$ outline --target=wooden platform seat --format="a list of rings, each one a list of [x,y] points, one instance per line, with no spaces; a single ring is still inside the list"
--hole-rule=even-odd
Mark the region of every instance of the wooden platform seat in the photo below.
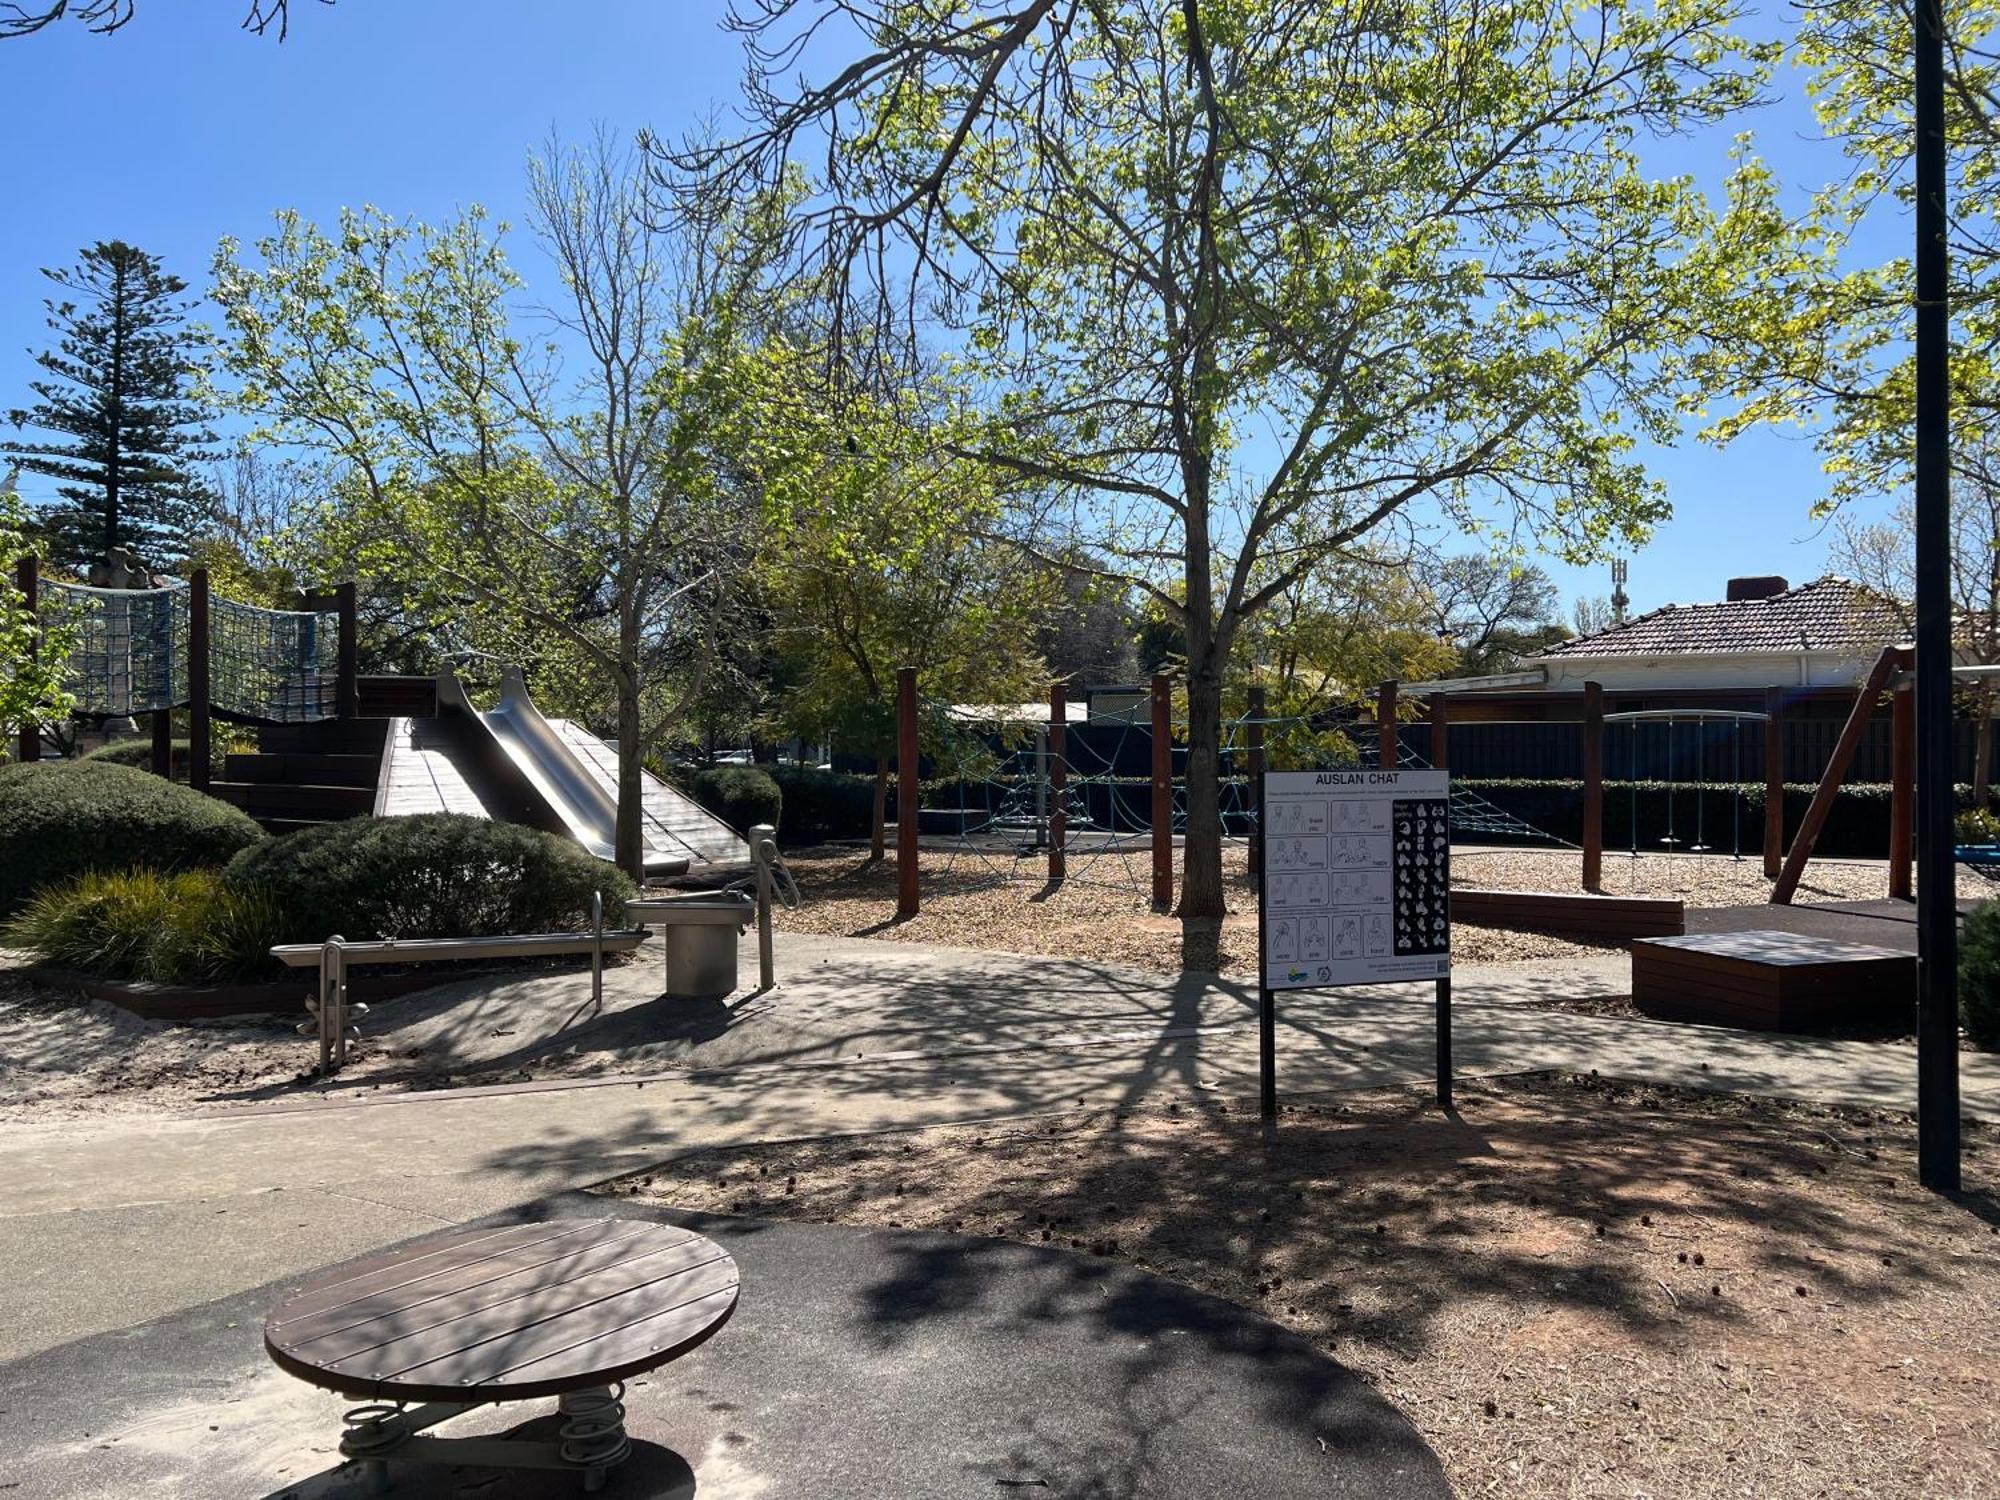
[[[1680,900],[1612,896],[1573,892],[1526,892],[1453,888],[1450,893],[1450,913],[1452,921],[1596,941],[1627,941],[1641,937],[1677,936],[1685,931],[1684,905]]]
[[[1696,1021],[1760,1030],[1804,1031],[1838,1025],[1895,1027],[1913,1020],[1917,977],[1915,954],[1773,930],[1755,930],[1641,940],[1632,945],[1633,1000],[1640,1012],[1661,1019]]]

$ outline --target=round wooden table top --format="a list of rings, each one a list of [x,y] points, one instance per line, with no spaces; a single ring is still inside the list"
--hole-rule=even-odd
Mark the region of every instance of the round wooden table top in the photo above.
[[[740,1285],[736,1263],[722,1248],[693,1231],[655,1222],[612,1219],[568,1219],[451,1232],[337,1267],[289,1295],[265,1320],[265,1349],[280,1367],[313,1384],[359,1398],[421,1401],[498,1401],[523,1399],[606,1385],[667,1363],[711,1337],[733,1313]]]

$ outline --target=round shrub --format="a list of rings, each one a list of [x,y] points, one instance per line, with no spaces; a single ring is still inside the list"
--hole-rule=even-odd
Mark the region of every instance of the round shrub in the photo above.
[[[145,738],[127,738],[111,742],[84,753],[80,758],[84,761],[119,764],[150,771],[152,767],[152,749],[150,740]],[[175,780],[186,782],[189,778],[191,742],[184,738],[174,738],[170,746],[171,775]],[[218,770],[221,764],[219,753],[211,770]]]
[[[278,969],[267,950],[281,939],[278,906],[268,895],[252,887],[232,888],[216,870],[189,870],[171,874],[142,870],[91,873],[39,891],[5,927],[7,942],[35,953],[44,961],[107,979],[179,984],[254,978]]]
[[[1974,1044],[1989,1050],[2000,1049],[2000,901],[1986,901],[1971,909],[1962,922],[1959,947],[1958,999],[1961,1022]]]
[[[29,762],[0,767],[0,917],[13,913],[37,888],[64,883],[86,872],[144,867],[164,872],[220,866],[265,838],[259,826],[236,807],[143,771],[111,763],[83,760],[72,762]]]
[[[807,767],[776,766],[769,773],[782,792],[785,821],[780,827],[785,843],[795,848],[836,839],[866,838],[870,835],[873,815],[873,781],[868,777]]]
[[[759,823],[779,827],[784,797],[777,783],[760,768],[721,765],[703,768],[689,779],[688,790],[693,799],[740,833]]]
[[[362,818],[301,830],[248,849],[230,864],[226,875],[231,886],[263,890],[282,911],[286,942],[320,942],[335,934],[351,939],[463,937],[586,929],[592,891],[602,891],[608,925],[621,925],[620,904],[636,892],[627,876],[565,839],[535,829],[452,814],[429,814],[403,818]]]

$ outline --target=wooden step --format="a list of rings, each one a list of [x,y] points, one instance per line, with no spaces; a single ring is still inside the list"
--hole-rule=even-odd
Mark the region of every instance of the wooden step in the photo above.
[[[258,731],[259,751],[272,754],[381,754],[385,744],[387,721],[382,719],[319,720],[309,723],[261,726]]]
[[[362,718],[408,717],[415,718],[435,717],[438,711],[436,679],[426,676],[361,676],[357,683],[358,711]]]
[[[225,776],[228,781],[273,784],[375,787],[382,760],[377,754],[299,753],[229,754],[225,762]]]
[[[297,784],[271,784],[242,781],[219,781],[211,784],[211,794],[259,818],[329,820],[365,815],[373,811],[374,787]]]

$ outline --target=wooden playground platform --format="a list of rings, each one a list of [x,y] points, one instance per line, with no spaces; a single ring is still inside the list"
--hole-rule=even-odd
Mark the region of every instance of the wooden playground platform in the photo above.
[[[1685,932],[1685,908],[1679,899],[1628,897],[1562,892],[1513,891],[1454,888],[1450,894],[1451,920],[1478,926],[1497,927],[1593,941],[1615,942],[1648,937],[1677,936]]]
[[[1658,1019],[1703,1022],[1759,1030],[1798,1031],[1834,1026],[1881,1026],[1888,1030],[1914,1021],[1917,957],[1912,953],[1776,930],[1754,930],[1644,939],[1632,944],[1632,991],[1635,1008]]]

